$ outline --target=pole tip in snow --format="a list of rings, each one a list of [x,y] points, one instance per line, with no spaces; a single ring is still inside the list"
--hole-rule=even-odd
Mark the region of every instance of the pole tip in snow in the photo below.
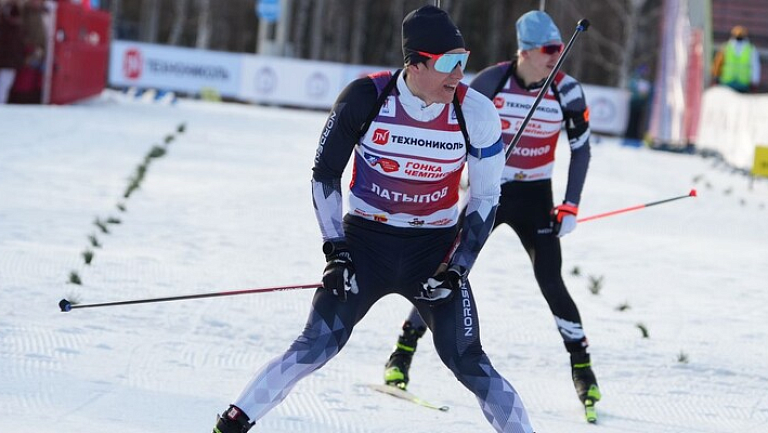
[[[696,189],[692,189],[689,194],[690,197],[697,197],[697,193]]]
[[[61,312],[67,312],[71,311],[72,307],[72,303],[66,299],[62,299],[59,303],[59,306],[61,310]]]
[[[583,19],[579,21],[577,25],[577,30],[582,31],[587,31],[590,25],[590,23],[588,19]]]

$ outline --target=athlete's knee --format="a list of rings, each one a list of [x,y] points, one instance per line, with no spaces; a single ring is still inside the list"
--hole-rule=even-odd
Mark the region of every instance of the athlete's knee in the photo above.
[[[489,364],[487,357],[481,349],[471,349],[460,354],[446,358],[441,357],[446,366],[450,369],[459,380],[463,382],[464,377],[484,375],[483,366]]]
[[[351,329],[346,329],[333,331],[331,327],[317,320],[312,326],[307,326],[299,337],[290,345],[289,351],[294,352],[298,354],[297,359],[299,363],[322,365],[340,352],[349,339]]]

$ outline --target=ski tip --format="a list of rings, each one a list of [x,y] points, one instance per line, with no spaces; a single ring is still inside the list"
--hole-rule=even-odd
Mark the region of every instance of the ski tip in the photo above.
[[[66,299],[62,299],[58,304],[60,308],[61,312],[67,312],[71,311],[72,307],[72,303]]]
[[[440,411],[445,412],[449,411],[449,407],[447,406],[442,406],[437,409]]]
[[[690,193],[689,191],[689,196],[692,197],[697,197],[697,193],[696,189],[691,189]]]

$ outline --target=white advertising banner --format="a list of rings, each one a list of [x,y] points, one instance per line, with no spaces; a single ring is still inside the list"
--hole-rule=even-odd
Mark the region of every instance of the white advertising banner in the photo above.
[[[594,132],[623,136],[627,127],[629,115],[629,107],[630,91],[615,88],[582,84],[590,115],[590,129]]]
[[[125,87],[152,88],[198,94],[204,88],[216,89],[220,95],[230,97],[239,97],[240,78],[242,55],[169,46],[123,41],[114,41],[111,45],[109,75],[109,83],[114,86]]]
[[[240,97],[249,102],[326,109],[330,108],[341,90],[346,84],[344,71],[345,65],[336,63],[320,62],[274,57],[249,55],[243,58]]]
[[[204,89],[215,89],[220,95],[254,103],[302,107],[327,110],[332,106],[341,90],[351,81],[371,73],[391,68],[368,65],[354,65],[248,54],[237,54],[115,40],[111,45],[109,76],[110,85],[118,87],[152,88],[198,94]],[[616,135],[623,135],[627,126],[630,94],[627,90],[591,85],[582,85],[590,111],[590,125],[594,132]],[[467,82],[472,78],[467,76],[463,82]]]
[[[740,94],[725,86],[714,86],[707,89],[704,94],[696,144],[697,148],[718,152],[729,164],[748,171],[753,166],[755,151],[755,146],[768,146],[768,95],[756,94]]]

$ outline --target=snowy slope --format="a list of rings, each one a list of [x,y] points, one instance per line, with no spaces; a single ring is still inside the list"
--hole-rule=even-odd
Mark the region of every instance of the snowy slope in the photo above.
[[[309,181],[316,140],[326,117],[324,113],[181,100],[176,106],[144,104],[110,93],[82,105],[58,107],[0,107],[0,431],[101,433],[210,432],[216,414],[234,399],[259,366],[284,350],[302,328],[313,291],[309,290],[58,312],[57,302],[64,297],[89,303],[318,282],[323,265],[319,234],[311,204]],[[702,158],[618,146],[615,139],[604,139],[593,147],[592,165],[580,213],[585,216],[698,191],[700,196],[585,223],[564,240],[564,276],[581,310],[603,394],[598,426],[586,425],[569,378],[568,359],[521,247],[510,229],[503,227],[490,238],[471,276],[481,315],[484,346],[495,365],[520,391],[538,433],[647,432],[768,432],[768,369],[766,365],[768,294],[768,181],[759,181],[750,190],[748,180]],[[407,301],[391,295],[376,305],[357,329],[345,350],[326,367],[299,384],[284,403],[262,420],[253,431],[279,433],[492,432],[473,399],[440,363],[428,338],[423,340],[413,366],[411,391],[428,400],[452,407],[448,413],[429,410],[373,392],[360,384],[380,381],[382,369],[408,308]],[[167,134],[174,137],[165,156],[152,160],[139,190],[123,200],[128,181],[154,144],[162,145]],[[559,153],[557,196],[562,195],[568,152]],[[88,267],[80,254],[89,248],[89,234],[101,241]],[[104,234],[92,222],[111,217],[121,219]],[[81,286],[66,283],[74,270],[83,281]],[[591,279],[601,279],[599,294],[590,293]]]

